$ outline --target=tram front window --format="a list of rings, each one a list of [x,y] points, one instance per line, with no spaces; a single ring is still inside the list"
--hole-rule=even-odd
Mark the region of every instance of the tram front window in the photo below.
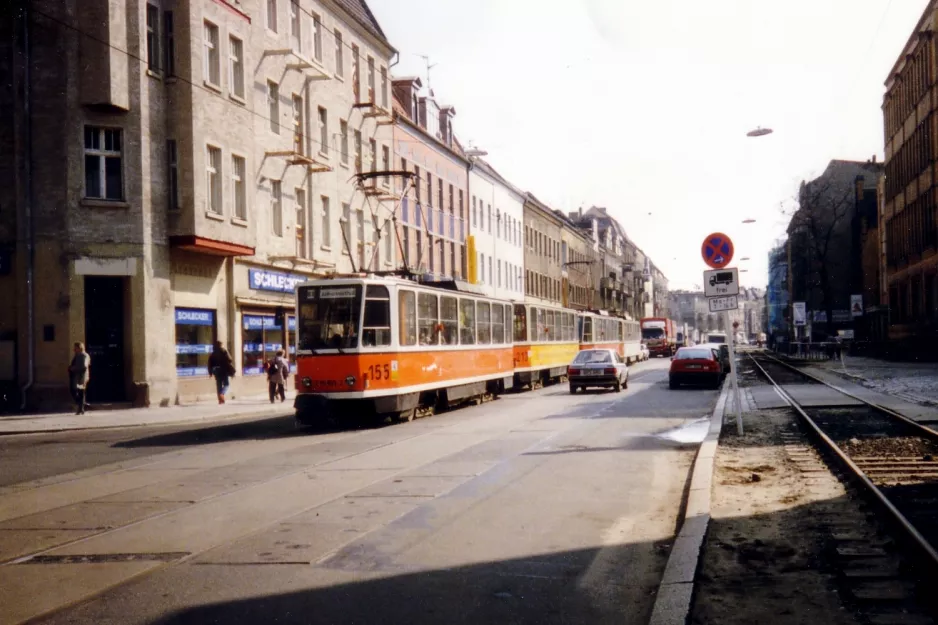
[[[299,302],[297,324],[298,349],[302,351],[308,350],[353,348],[358,346],[362,305],[362,288],[359,284],[348,286],[316,286],[300,288],[298,294]]]

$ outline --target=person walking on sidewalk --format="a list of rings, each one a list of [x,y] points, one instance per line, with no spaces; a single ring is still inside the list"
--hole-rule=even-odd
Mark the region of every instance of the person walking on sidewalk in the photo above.
[[[230,384],[230,377],[234,375],[235,371],[232,357],[221,341],[216,341],[213,351],[209,358],[208,367],[209,375],[215,378],[218,402],[218,404],[225,404],[225,396]]]
[[[91,358],[85,351],[85,345],[81,342],[75,342],[73,346],[73,357],[71,363],[68,368],[70,384],[70,391],[76,405],[76,414],[80,415],[85,413],[86,405],[86,389],[87,385],[90,380],[90,374]]]
[[[285,385],[286,379],[289,373],[289,365],[284,356],[284,350],[281,349],[276,352],[275,358],[267,363],[267,369],[269,393],[270,402],[274,404],[276,396],[280,397],[281,402],[285,402]]]

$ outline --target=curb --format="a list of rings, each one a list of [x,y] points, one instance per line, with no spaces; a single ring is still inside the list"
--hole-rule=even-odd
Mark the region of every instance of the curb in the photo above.
[[[691,480],[683,523],[670,552],[663,576],[658,589],[649,625],[684,625],[689,617],[694,586],[701,550],[710,520],[711,488],[716,453],[726,405],[731,384],[727,378],[712,414],[708,434],[700,446],[693,465]]]
[[[261,411],[247,411],[229,414],[165,421],[137,421],[125,424],[103,425],[88,424],[77,427],[58,427],[52,426],[40,429],[2,430],[2,421],[0,421],[0,437],[31,434],[48,434],[77,431],[123,429],[143,427],[173,426],[186,425],[196,425],[206,422],[216,422],[255,417],[265,417],[274,418],[292,416],[294,412],[292,408],[281,412]]]

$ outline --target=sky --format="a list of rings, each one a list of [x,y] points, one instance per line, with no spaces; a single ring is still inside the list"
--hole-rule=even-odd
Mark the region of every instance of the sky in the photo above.
[[[671,290],[700,288],[704,268],[700,248],[705,235],[718,230],[733,238],[743,286],[765,288],[769,251],[783,235],[800,181],[817,177],[831,159],[863,160],[883,158],[883,124],[881,108],[885,80],[929,0],[788,0],[781,2],[718,0],[702,3],[691,0],[571,0],[555,3],[538,0],[367,0],[389,40],[400,53],[392,75],[427,77],[425,55],[433,65],[429,81],[439,103],[455,106],[454,130],[461,142],[488,151],[487,160],[512,183],[565,213],[594,205],[606,207],[667,277]],[[773,134],[752,139],[745,134],[758,127],[773,129]]]

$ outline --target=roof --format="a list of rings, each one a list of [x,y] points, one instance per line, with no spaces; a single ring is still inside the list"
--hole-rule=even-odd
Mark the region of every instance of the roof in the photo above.
[[[343,9],[371,34],[375,36],[381,41],[389,47],[392,47],[388,41],[376,18],[364,0],[334,0],[337,5]]]
[[[523,200],[526,194],[503,177],[490,163],[479,157],[475,157],[473,160],[474,166],[477,167],[486,174],[507,188],[518,196]]]

